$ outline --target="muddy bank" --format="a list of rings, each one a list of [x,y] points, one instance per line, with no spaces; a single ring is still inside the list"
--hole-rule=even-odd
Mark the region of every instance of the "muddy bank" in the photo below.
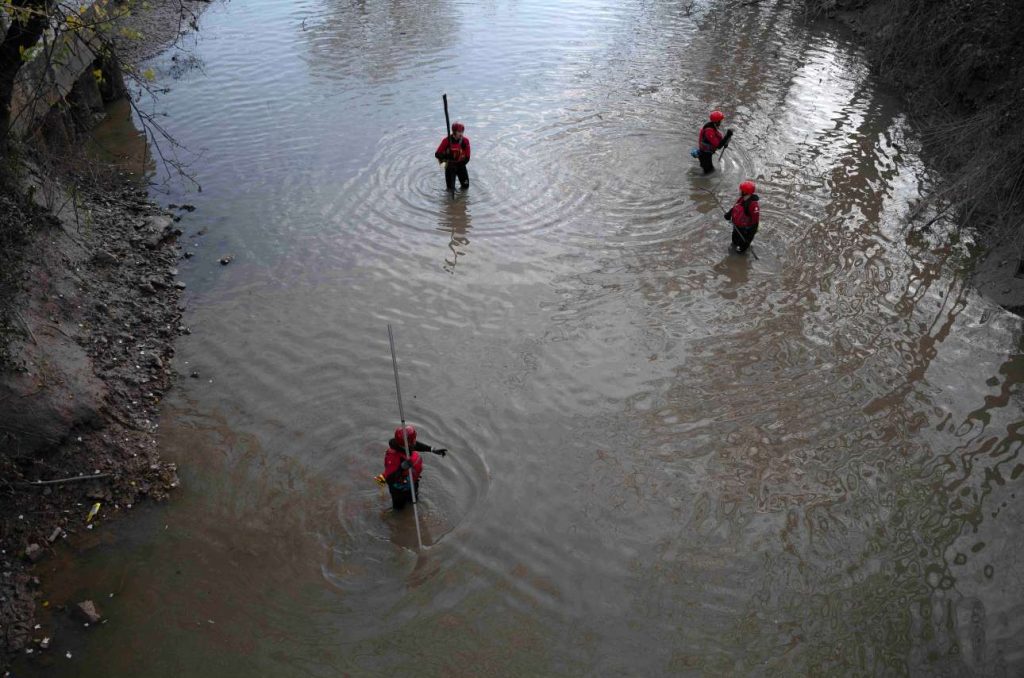
[[[1024,205],[1024,62],[1021,57],[1024,40],[1024,15],[1013,3],[898,0],[805,0],[809,11],[843,21],[860,35],[872,68],[882,81],[902,93],[908,111],[921,135],[922,151],[945,175],[915,215],[915,226],[926,232],[935,218],[948,215],[979,238],[972,282],[983,295],[1018,315],[1024,314],[1024,226],[1019,217]]]
[[[181,324],[180,292],[184,285],[176,280],[178,256],[176,218],[148,201],[146,189],[94,174],[56,177],[46,161],[23,160],[5,184],[0,222],[4,248],[0,284],[0,554],[0,667],[6,666],[14,653],[58,652],[61,642],[34,622],[42,581],[33,574],[33,565],[48,558],[61,542],[127,512],[141,499],[163,499],[178,482],[173,465],[160,461],[155,440],[160,400],[172,383],[173,339],[188,329]],[[196,26],[196,16],[207,3],[167,0],[129,18],[129,26],[142,36],[119,46],[125,63],[136,63],[170,46]],[[24,157],[33,157],[34,149],[24,148]]]
[[[2,490],[0,497],[0,541],[3,584],[0,619],[7,651],[24,651],[36,636],[45,637],[45,629],[33,634],[34,592],[41,583],[29,574],[30,565],[45,558],[61,541],[122,512],[145,497],[162,499],[177,482],[173,466],[159,462],[154,436],[160,399],[172,381],[170,366],[175,335],[188,330],[181,325],[174,265],[177,258],[173,220],[147,202],[144,193],[125,188],[118,192],[87,193],[35,216],[36,238],[25,248],[20,289],[11,302],[23,331],[9,343],[10,358],[0,379],[0,423]],[[29,178],[37,193],[45,191],[41,177]],[[90,521],[86,516],[96,503],[100,508]],[[62,199],[65,194],[54,192],[47,199]]]
[[[153,57],[175,44],[181,39],[198,30],[198,19],[203,10],[211,4],[214,0],[156,0],[148,3],[144,11],[135,12],[124,22],[138,37],[122,40],[118,45],[119,53],[124,61],[131,64],[136,64]]]

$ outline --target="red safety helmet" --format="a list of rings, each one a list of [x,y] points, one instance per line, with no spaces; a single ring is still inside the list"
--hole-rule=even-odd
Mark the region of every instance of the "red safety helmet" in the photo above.
[[[746,195],[753,194],[756,190],[756,186],[754,182],[748,180],[740,183],[739,187],[740,193]]]
[[[456,122],[451,125],[452,132],[464,132],[465,126],[460,122]]]
[[[415,428],[411,425],[408,425],[396,428],[394,438],[400,449],[404,449],[407,441],[409,450],[411,451],[415,445],[417,434]]]
[[[724,119],[724,115],[720,110],[716,110],[711,112],[709,117],[711,122],[720,122]]]

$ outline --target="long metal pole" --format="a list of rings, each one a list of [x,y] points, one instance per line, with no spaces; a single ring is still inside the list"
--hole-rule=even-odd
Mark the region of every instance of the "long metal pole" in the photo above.
[[[414,479],[411,452],[409,446],[408,436],[404,432],[406,424],[405,420],[400,387],[397,363],[395,348],[392,329],[389,322],[388,329],[389,341],[395,379],[398,404],[400,413],[401,426],[403,431],[403,441],[407,458],[410,464],[408,471],[408,480],[412,497],[414,516],[416,527],[417,541],[419,550],[422,550],[422,542],[420,529],[418,518],[417,498]]]
[[[445,92],[442,97],[443,101],[443,105],[446,121],[446,128],[447,134],[450,139],[451,135],[451,129],[448,108],[447,96]]]
[[[448,108],[447,96],[445,92],[442,97],[445,117],[446,121],[446,128],[448,148],[444,162],[442,163],[445,171],[446,183],[446,187],[449,174],[449,168],[448,163],[452,161],[451,146],[452,136]],[[450,191],[450,197],[454,199],[454,184]],[[454,182],[454,177],[452,177],[452,181]]]
[[[724,157],[724,153],[728,150],[728,144],[731,139],[731,134],[727,132],[725,141],[726,143],[726,148],[722,149],[722,150],[718,157],[719,162],[722,163],[722,158]]]

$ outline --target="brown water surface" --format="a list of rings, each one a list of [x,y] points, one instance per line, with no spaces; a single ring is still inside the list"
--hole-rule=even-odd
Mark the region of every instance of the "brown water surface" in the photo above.
[[[110,621],[79,631],[56,614],[55,651],[15,675],[89,676],[588,675],[1019,675],[1024,672],[1024,593],[1019,580],[1021,501],[1020,321],[976,296],[964,276],[967,246],[954,223],[921,235],[906,225],[909,208],[930,182],[910,125],[872,80],[861,54],[830,27],[807,27],[787,4],[661,1],[232,0],[206,12],[193,56],[156,60],[164,125],[188,148],[202,192],[164,198],[199,208],[184,216],[189,335],[178,343],[180,379],[161,420],[163,454],[180,463],[184,487],[170,503],[101,531],[43,584],[54,603],[96,599]],[[425,548],[417,553],[412,512],[395,515],[373,480],[398,417],[386,324],[394,325],[407,416],[427,443],[450,448],[448,458],[427,458],[420,515]],[[442,91],[472,141],[471,188],[450,200],[432,153],[443,134]],[[747,177],[757,181],[763,220],[753,256],[730,255],[722,209]],[[700,123],[717,106],[737,133],[716,174],[705,178],[689,155]]]

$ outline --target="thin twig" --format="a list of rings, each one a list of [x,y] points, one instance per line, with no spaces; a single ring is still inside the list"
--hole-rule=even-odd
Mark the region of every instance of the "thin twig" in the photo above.
[[[17,309],[14,309],[13,312],[18,319],[21,323],[29,335],[32,340],[33,344],[38,345],[38,341],[32,330],[28,324]]]
[[[112,474],[106,473],[102,473],[98,474],[84,475],[51,480],[39,481],[22,481],[18,484],[33,486],[55,485],[85,480],[109,477]]]

